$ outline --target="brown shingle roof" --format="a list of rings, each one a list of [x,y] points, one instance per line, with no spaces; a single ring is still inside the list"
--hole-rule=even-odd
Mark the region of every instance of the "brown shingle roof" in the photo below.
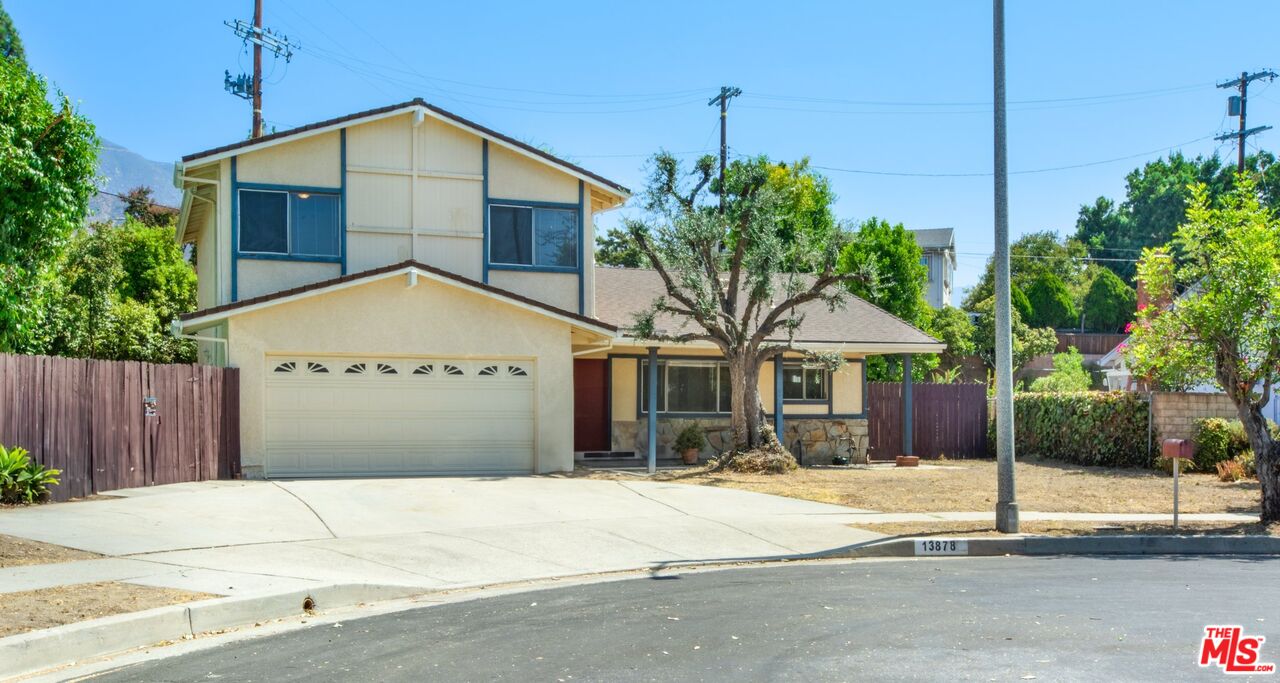
[[[309,124],[295,128],[229,144],[184,156],[181,160],[186,163],[217,154],[288,137],[302,133],[414,106],[421,106],[443,117],[536,155],[553,163],[572,170],[629,196],[631,191],[622,185],[535,147],[431,104],[419,97],[409,101],[368,110]]]
[[[513,301],[530,306],[595,327],[616,331],[616,326],[512,292],[412,260],[402,262],[312,283],[180,315],[180,320],[187,321],[236,310],[354,281],[368,279],[410,267]]]
[[[937,344],[942,343],[899,318],[857,297],[850,296],[845,307],[830,311],[822,302],[812,302],[801,307],[805,317],[796,338],[796,342],[843,344]],[[596,313],[601,320],[624,330],[633,326],[634,315],[666,293],[657,271],[645,269],[596,268]],[[668,333],[680,334],[679,321],[672,317],[659,320],[658,327],[665,327]]]

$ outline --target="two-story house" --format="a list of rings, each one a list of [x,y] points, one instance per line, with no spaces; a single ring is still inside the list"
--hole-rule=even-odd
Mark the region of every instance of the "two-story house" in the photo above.
[[[926,298],[930,306],[936,309],[951,305],[954,272],[956,267],[956,252],[954,238],[954,229],[949,228],[911,230],[923,252],[921,263],[928,267],[928,279]]]
[[[727,423],[727,372],[711,346],[655,344],[630,337],[631,316],[661,293],[655,272],[593,267],[594,217],[627,201],[629,189],[571,163],[424,102],[414,100],[186,155],[174,172],[184,194],[177,237],[196,246],[199,310],[181,318],[180,332],[198,339],[201,362],[240,367],[241,467],[249,477],[356,476],[456,473],[523,473],[571,470],[577,458],[641,458],[648,450],[648,420],[660,427],[655,447],[666,457],[675,425],[694,418],[714,428]],[[803,347],[841,351],[850,362],[835,373],[805,365],[798,354],[778,359],[760,381],[768,412],[781,405],[783,438],[816,451],[866,453],[866,411],[863,360],[867,354],[933,352],[943,348],[935,339],[858,299],[841,311],[813,305],[797,338]],[[647,392],[658,392],[658,416],[645,414]],[[643,380],[650,361],[659,365],[656,387]]]

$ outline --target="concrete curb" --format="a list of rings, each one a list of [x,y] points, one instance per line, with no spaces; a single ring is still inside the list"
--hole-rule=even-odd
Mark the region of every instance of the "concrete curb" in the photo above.
[[[426,592],[423,588],[372,584],[336,584],[278,594],[219,598],[106,617],[0,638],[0,680],[31,674],[94,658],[167,641],[181,640],[203,633],[250,625],[260,622],[304,614],[304,601],[309,597],[317,610],[408,597]]]
[[[850,547],[822,554],[826,557],[861,558],[953,556],[993,556],[1014,555],[1037,556],[1064,555],[1233,555],[1280,556],[1280,537],[1246,536],[1178,536],[1154,535],[1118,535],[1085,537],[1024,536],[963,538],[942,536],[897,538]]]

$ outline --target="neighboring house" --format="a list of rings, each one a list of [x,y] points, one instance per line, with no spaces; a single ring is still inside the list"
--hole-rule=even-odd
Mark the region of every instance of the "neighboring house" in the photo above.
[[[418,99],[188,155],[175,170],[175,181],[184,192],[178,238],[197,245],[198,311],[181,317],[181,332],[198,338],[201,362],[240,367],[241,461],[246,477],[275,477],[471,473],[500,474],[563,471],[595,453],[612,458],[642,458],[648,446],[642,368],[651,356],[659,363],[659,441],[666,456],[674,426],[689,418],[720,426],[728,423],[724,366],[711,346],[644,343],[629,336],[630,314],[654,300],[661,288],[653,271],[595,268],[593,262],[594,216],[628,200],[628,188]],[[767,411],[774,411],[775,377],[781,377],[786,437],[813,449],[865,451],[867,430],[863,359],[869,354],[939,352],[941,343],[859,299],[832,313],[815,303],[798,335],[800,347],[840,351],[850,362],[836,374],[805,366],[794,353],[760,379]]]
[[[1127,362],[1125,350],[1129,342],[1128,338],[1099,359],[1098,364],[1103,373],[1105,388],[1110,391],[1146,391],[1147,387],[1141,379],[1133,376]],[[1274,422],[1280,423],[1280,399],[1273,396],[1263,408],[1263,415]],[[1206,394],[1225,394],[1215,381],[1190,387],[1185,393]],[[1257,391],[1261,392],[1262,386],[1258,385]]]
[[[936,309],[951,305],[953,277],[956,266],[956,252],[954,238],[954,229],[949,228],[911,230],[923,252],[921,263],[928,267],[928,281],[926,296],[929,305]]]

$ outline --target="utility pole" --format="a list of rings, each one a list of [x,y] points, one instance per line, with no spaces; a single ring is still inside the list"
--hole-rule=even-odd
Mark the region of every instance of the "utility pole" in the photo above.
[[[727,160],[727,108],[729,99],[742,95],[742,90],[736,87],[722,86],[719,94],[708,102],[709,106],[719,105],[720,111],[720,131],[719,210],[720,214],[724,212],[725,192],[724,186]]]
[[[1238,173],[1243,173],[1245,169],[1246,139],[1251,135],[1270,129],[1272,126],[1261,126],[1250,129],[1246,128],[1247,108],[1247,89],[1250,82],[1261,79],[1273,80],[1279,75],[1270,70],[1264,70],[1254,73],[1242,72],[1238,79],[1223,82],[1218,84],[1217,88],[1238,88],[1239,95],[1228,98],[1228,116],[1238,116],[1239,120],[1238,131],[1217,136],[1215,140],[1221,141],[1236,138],[1238,149]]]
[[[229,71],[224,71],[224,89],[234,95],[243,99],[252,100],[252,119],[251,138],[261,137],[263,133],[262,102],[262,58],[264,48],[278,58],[283,57],[288,63],[293,55],[293,50],[301,47],[291,42],[286,36],[264,28],[262,23],[263,9],[263,0],[254,0],[254,14],[252,23],[241,20],[224,21],[224,25],[232,29],[236,36],[241,38],[245,44],[253,43],[253,74],[240,74],[233,79]]]
[[[1014,437],[1015,432],[1013,403],[1010,269],[1008,225],[1008,191],[1005,70],[1004,0],[993,0],[994,124],[994,267],[995,271],[996,423],[998,478],[998,499],[996,509],[996,529],[1003,533],[1017,533],[1019,529],[1019,516],[1015,490],[1014,464],[1015,460]]]
[[[253,18],[254,34],[259,40],[254,41],[253,53],[252,110],[252,138],[258,138],[262,136],[262,48],[261,40],[262,34],[262,0],[255,0],[254,19]]]

